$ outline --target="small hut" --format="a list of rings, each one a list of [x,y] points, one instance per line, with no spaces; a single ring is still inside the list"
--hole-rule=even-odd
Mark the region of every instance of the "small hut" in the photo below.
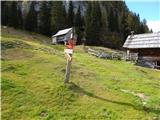
[[[73,32],[74,34],[73,28],[66,28],[68,29],[60,30],[56,33],[56,34],[52,36],[52,43],[55,44],[64,44],[64,42],[68,40],[68,39],[73,37]]]
[[[128,36],[123,46],[126,50],[127,48],[127,56],[129,56],[134,53],[135,54],[137,54],[138,60],[141,60],[146,61],[152,63],[153,67],[156,68],[160,68],[160,32],[156,32],[158,33],[149,33],[133,35],[133,34]]]

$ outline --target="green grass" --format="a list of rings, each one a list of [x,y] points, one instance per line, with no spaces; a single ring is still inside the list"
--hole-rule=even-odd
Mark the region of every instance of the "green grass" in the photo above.
[[[160,119],[160,71],[153,70],[136,66],[130,63],[124,61],[108,60],[100,59],[85,53],[82,46],[76,46],[74,52],[71,73],[70,83],[66,86],[63,85],[66,61],[63,52],[64,46],[52,45],[48,44],[50,39],[34,33],[30,33],[10,28],[6,30],[2,29],[2,61],[1,59],[2,67],[2,75],[1,79],[2,91],[2,119],[5,120],[68,120],[120,120],[118,119],[127,120],[145,120]],[[139,97],[132,94],[123,92],[122,89],[137,93],[142,93],[149,98],[143,106],[142,101]],[[43,40],[49,41],[47,43]]]

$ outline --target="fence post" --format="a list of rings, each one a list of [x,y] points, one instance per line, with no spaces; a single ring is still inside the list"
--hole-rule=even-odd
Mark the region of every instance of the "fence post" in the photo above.
[[[72,60],[68,60],[67,58],[67,62],[66,69],[65,78],[64,82],[65,84],[69,82],[70,74],[71,64]]]

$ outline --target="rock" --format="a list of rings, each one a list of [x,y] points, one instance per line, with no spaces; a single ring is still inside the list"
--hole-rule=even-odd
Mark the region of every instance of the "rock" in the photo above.
[[[112,56],[109,54],[102,52],[103,53],[99,53],[98,52],[97,57],[107,59],[112,59]]]
[[[138,93],[134,95],[138,96],[142,101],[146,101],[150,98],[149,97],[144,95],[144,93]],[[145,104],[147,103],[145,102],[144,102]]]
[[[44,117],[48,115],[46,111],[42,111],[40,114],[41,117]]]
[[[152,62],[142,59],[138,59],[137,63],[135,64],[143,67],[151,68],[154,68],[154,64]]]

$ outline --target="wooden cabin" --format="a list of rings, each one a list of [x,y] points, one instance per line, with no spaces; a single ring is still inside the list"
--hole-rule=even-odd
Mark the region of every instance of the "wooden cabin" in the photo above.
[[[66,28],[68,29],[60,30],[56,33],[56,34],[52,36],[52,43],[55,44],[64,44],[64,42],[68,40],[68,39],[73,37],[73,31],[74,33],[73,28]]]
[[[129,56],[134,53],[138,55],[138,60],[142,60],[147,61],[154,64],[154,68],[156,67],[160,68],[160,32],[156,32],[158,33],[148,33],[144,34],[130,35],[128,36],[123,46],[126,50],[127,48],[127,56]]]

